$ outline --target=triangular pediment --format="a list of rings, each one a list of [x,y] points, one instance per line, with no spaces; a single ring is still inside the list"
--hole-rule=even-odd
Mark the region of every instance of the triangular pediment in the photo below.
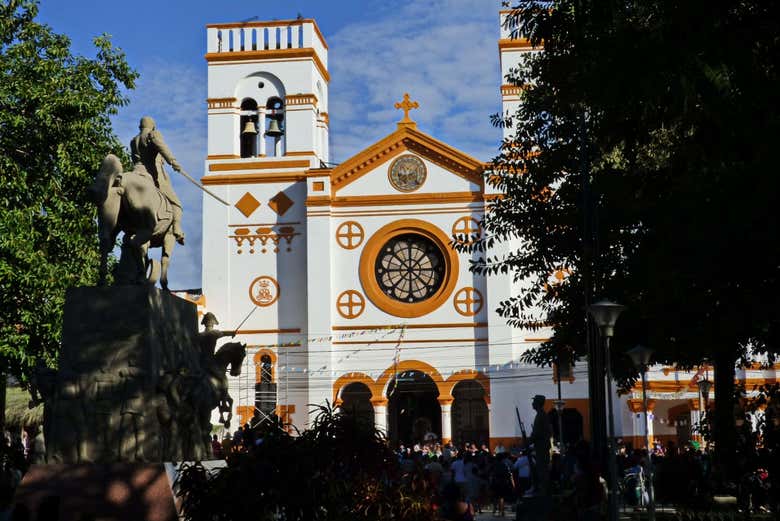
[[[331,174],[331,187],[334,192],[338,191],[406,150],[413,152],[440,166],[449,172],[484,187],[482,174],[486,167],[486,164],[461,151],[450,146],[418,130],[415,125],[399,124],[397,130],[334,168]]]

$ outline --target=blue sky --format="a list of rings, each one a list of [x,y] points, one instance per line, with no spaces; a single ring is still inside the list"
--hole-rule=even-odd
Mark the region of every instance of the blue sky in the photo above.
[[[113,0],[42,0],[39,20],[50,25],[57,32],[70,36],[74,53],[93,56],[92,38],[103,33],[111,34],[114,43],[126,53],[129,64],[141,74],[135,90],[128,93],[131,101],[114,120],[115,131],[126,144],[136,132],[139,118],[146,113],[154,117],[169,145],[187,172],[199,179],[203,175],[206,146],[206,100],[205,24],[212,23],[295,18],[299,14],[316,20],[329,45],[331,162],[340,163],[393,131],[400,115],[392,106],[407,91],[421,106],[411,114],[422,130],[484,161],[496,154],[501,132],[490,125],[489,115],[500,110],[500,74],[497,45],[499,0],[336,0],[235,1],[175,0],[120,2]],[[201,287],[201,192],[181,177],[174,174],[174,186],[184,204],[187,245],[176,250],[171,266],[170,285],[176,289]]]

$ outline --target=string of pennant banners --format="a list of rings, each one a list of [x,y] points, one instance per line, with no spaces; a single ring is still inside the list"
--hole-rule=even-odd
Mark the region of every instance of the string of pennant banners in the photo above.
[[[297,340],[285,342],[265,344],[252,344],[248,347],[257,348],[292,347],[296,347],[300,345],[301,341],[306,338],[307,342],[312,343],[331,342],[335,340],[340,340],[358,337],[381,332],[386,332],[385,336],[389,335],[406,327],[404,323],[399,325],[395,325],[379,326],[375,328],[334,335],[335,334],[317,337],[308,337],[302,334],[297,335]]]

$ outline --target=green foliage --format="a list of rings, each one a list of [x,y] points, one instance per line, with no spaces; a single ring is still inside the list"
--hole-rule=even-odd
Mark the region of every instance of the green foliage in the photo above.
[[[96,56],[92,58],[71,55],[68,38],[35,21],[38,6],[33,0],[0,0],[0,206],[0,369],[23,379],[38,358],[55,364],[58,351],[65,289],[72,286],[94,284],[97,278],[98,256],[95,207],[86,199],[86,190],[105,155],[110,152],[124,156],[123,148],[112,132],[109,117],[127,102],[122,89],[134,87],[136,73],[128,67],[123,54],[112,46],[107,35],[95,38]]]
[[[397,459],[371,421],[362,420],[354,415],[342,414],[327,406],[318,406],[311,428],[294,438],[279,428],[268,430],[260,445],[248,453],[233,454],[227,458],[228,467],[211,476],[200,464],[183,466],[179,482],[185,521],[207,521],[242,519],[249,513],[255,520],[319,521],[332,520],[369,520],[426,521],[434,518],[429,499],[420,479],[408,479],[401,484]]]
[[[526,86],[518,113],[496,117],[496,124],[512,126],[514,137],[504,142],[486,179],[507,194],[484,219],[485,238],[466,248],[484,253],[471,267],[478,273],[510,272],[529,289],[503,303],[498,311],[514,325],[532,329],[548,323],[556,328],[550,341],[524,355],[529,363],[550,364],[560,350],[570,348],[579,356],[585,355],[585,294],[613,300],[629,306],[617,326],[613,357],[615,373],[624,380],[636,373],[622,353],[641,342],[655,350],[655,361],[692,367],[708,357],[716,367],[715,385],[720,396],[732,396],[735,363],[752,352],[780,352],[780,317],[776,304],[780,286],[780,220],[776,200],[780,190],[776,154],[780,125],[780,3],[757,0],[730,2],[647,0],[608,2],[597,0],[520,1],[508,24],[545,51],[529,57],[526,66],[510,75],[506,82]],[[733,449],[735,440],[730,403],[718,399],[716,416],[723,447]],[[572,272],[565,282],[546,288],[551,274],[560,268]]]

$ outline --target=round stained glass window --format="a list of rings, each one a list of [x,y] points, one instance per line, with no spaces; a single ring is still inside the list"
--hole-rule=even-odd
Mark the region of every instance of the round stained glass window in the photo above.
[[[403,234],[392,238],[383,246],[378,255],[375,264],[376,281],[383,292],[392,299],[406,303],[413,303],[425,300],[433,295],[441,287],[445,272],[445,266],[443,254],[432,241],[420,235],[414,234]]]

